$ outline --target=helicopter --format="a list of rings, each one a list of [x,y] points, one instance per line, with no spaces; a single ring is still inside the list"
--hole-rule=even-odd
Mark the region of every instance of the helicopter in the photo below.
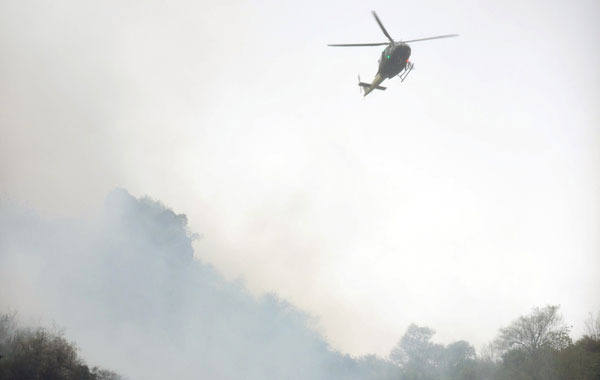
[[[407,43],[444,38],[457,37],[459,34],[451,34],[404,41],[395,41],[386,30],[375,11],[371,11],[383,33],[389,40],[389,42],[375,43],[347,44],[330,44],[327,46],[336,47],[351,47],[380,46],[387,45],[380,55],[378,72],[371,83],[360,82],[360,75],[358,79],[358,84],[365,96],[374,90],[387,90],[380,84],[386,79],[390,79],[398,75],[402,83],[414,68],[414,63],[410,62],[411,48]]]

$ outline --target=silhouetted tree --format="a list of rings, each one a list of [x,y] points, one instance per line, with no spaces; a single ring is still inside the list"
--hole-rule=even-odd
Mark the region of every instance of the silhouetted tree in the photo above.
[[[450,380],[470,380],[476,378],[476,374],[475,351],[474,347],[464,340],[462,340],[450,344],[445,347],[443,351],[442,364],[443,362],[442,371],[444,377]]]
[[[556,367],[560,380],[596,380],[600,379],[600,339],[595,339],[589,336],[585,336],[574,344],[562,350],[555,355]]]
[[[502,354],[502,362],[501,379],[522,380],[551,380],[560,378],[556,363],[556,353],[570,346],[572,341],[569,335],[570,329],[564,322],[559,312],[559,306],[549,305],[541,309],[535,307],[529,315],[519,317],[508,326],[500,329],[500,333],[495,343]]]
[[[73,343],[69,342],[59,333],[42,328],[32,329],[17,328],[14,319],[14,315],[2,314],[0,318],[0,349],[3,356],[0,362],[0,380],[28,380],[32,379],[49,380],[121,380],[120,376],[112,372],[96,368],[91,371],[77,355],[77,348]]]
[[[529,315],[520,317],[514,321],[507,327],[500,329],[500,333],[495,343],[501,352],[507,352],[511,350],[521,350],[534,355],[543,349],[548,348],[559,350],[568,346],[572,342],[569,336],[570,329],[564,322],[562,317],[559,313],[559,306],[548,305],[544,308],[534,308]]]
[[[435,344],[430,340],[436,332],[432,329],[427,327],[420,327],[415,324],[411,324],[407,329],[405,333],[390,353],[390,359],[401,367],[404,378],[418,380],[429,380],[436,379],[441,362],[443,350],[443,345]]]
[[[121,376],[114,372],[96,367],[94,367],[91,372],[92,378],[94,380],[124,380]]]

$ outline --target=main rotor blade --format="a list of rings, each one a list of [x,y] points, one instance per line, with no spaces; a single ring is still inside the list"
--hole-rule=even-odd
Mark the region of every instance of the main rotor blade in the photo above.
[[[372,11],[372,13],[375,18],[381,29],[385,35],[390,41],[390,42],[394,43],[394,41],[385,28],[378,17],[375,11]]]
[[[456,37],[460,35],[456,34],[449,34],[451,35],[446,35],[431,37],[419,39],[410,40],[404,41],[400,41],[403,43],[410,43],[420,41],[430,40],[443,38]]]
[[[376,46],[389,45],[389,42],[384,42],[382,43],[373,43],[353,44],[330,44],[327,46],[338,47],[353,47],[372,46]]]

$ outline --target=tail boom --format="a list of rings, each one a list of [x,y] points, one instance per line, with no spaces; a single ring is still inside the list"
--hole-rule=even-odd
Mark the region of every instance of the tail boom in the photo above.
[[[384,77],[380,77],[382,76],[378,73],[371,84],[363,82],[360,82],[360,78],[358,85],[362,88],[364,92],[364,96],[366,96],[372,91],[375,89],[380,90],[386,90],[386,87],[380,86],[380,85],[385,79]]]

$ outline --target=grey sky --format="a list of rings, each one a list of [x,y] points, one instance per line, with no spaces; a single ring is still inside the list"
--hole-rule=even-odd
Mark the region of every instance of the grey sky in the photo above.
[[[439,340],[466,339],[477,345],[491,340],[498,328],[536,305],[561,304],[567,321],[580,332],[586,313],[600,309],[600,110],[600,57],[597,1],[421,2],[243,2],[26,1],[0,3],[0,180],[2,196],[20,200],[50,216],[85,215],[95,212],[110,189],[120,185],[136,195],[147,194],[188,215],[192,229],[204,237],[195,244],[196,255],[216,266],[227,278],[242,278],[253,292],[273,291],[320,318],[320,327],[334,346],[351,353],[387,353],[411,321],[432,326]],[[413,44],[412,60],[417,68],[404,83],[389,81],[387,91],[361,99],[356,84],[356,74],[369,81],[375,73],[380,48],[327,48],[326,43],[377,42],[385,39],[369,13],[375,8],[392,37],[408,39],[451,33],[462,34],[459,38]]]

